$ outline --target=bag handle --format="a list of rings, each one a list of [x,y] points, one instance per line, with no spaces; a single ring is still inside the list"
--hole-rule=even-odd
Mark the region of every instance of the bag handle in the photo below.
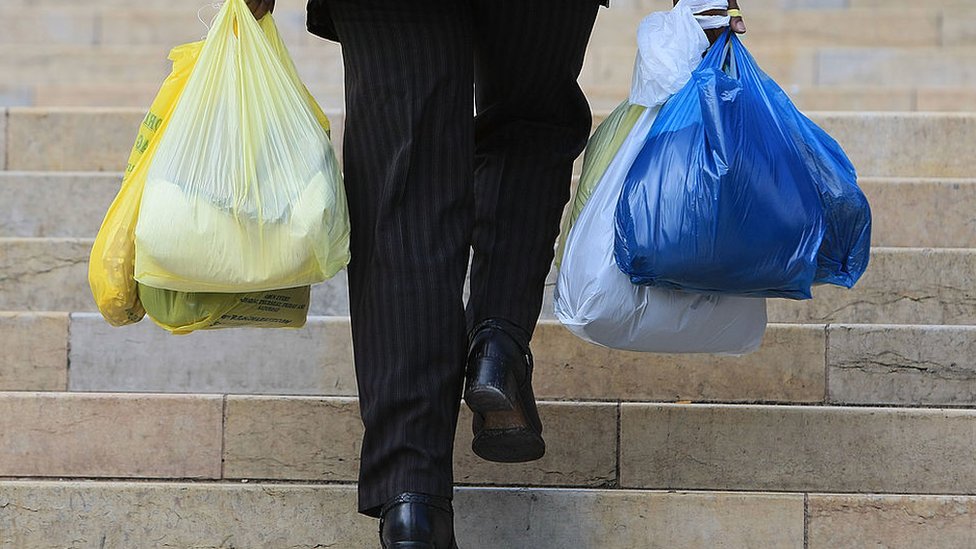
[[[733,51],[734,44],[738,41],[731,29],[725,32],[727,39],[722,55],[723,61],[722,70],[733,79],[739,79],[738,62],[737,57]]]

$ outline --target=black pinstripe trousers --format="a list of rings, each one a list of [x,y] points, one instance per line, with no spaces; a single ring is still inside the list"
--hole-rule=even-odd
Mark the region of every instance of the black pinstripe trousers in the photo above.
[[[346,84],[345,176],[352,226],[352,260],[349,267],[350,308],[362,419],[365,425],[359,487],[361,512],[375,516],[381,504],[404,490],[451,498],[453,483],[452,454],[463,381],[468,328],[484,318],[504,318],[518,325],[529,339],[539,314],[562,209],[568,199],[573,163],[585,144],[591,122],[590,109],[576,81],[599,4],[597,0],[329,0],[329,6],[343,50]],[[471,291],[466,309],[461,295],[472,249]]]

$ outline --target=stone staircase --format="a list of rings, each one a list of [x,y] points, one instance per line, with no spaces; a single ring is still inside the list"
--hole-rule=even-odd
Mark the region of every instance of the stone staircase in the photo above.
[[[876,215],[872,266],[854,291],[820,288],[812,302],[770,301],[771,326],[761,351],[746,357],[650,355],[612,351],[582,343],[554,322],[548,307],[535,341],[537,391],[550,449],[544,460],[522,465],[489,464],[472,456],[465,409],[457,439],[457,507],[460,543],[464,548],[953,548],[976,547],[976,265],[976,180],[970,144],[976,143],[976,5],[963,0],[797,0],[742,0],[749,13],[749,46],[759,60],[807,109],[829,111],[810,115],[842,143],[856,164]],[[315,288],[309,326],[297,331],[227,330],[174,338],[149,323],[111,329],[95,311],[86,281],[88,249],[114,193],[138,125],[164,73],[167,47],[202,36],[195,0],[94,0],[83,7],[71,0],[2,0],[0,7],[0,548],[179,547],[357,548],[375,546],[376,523],[354,513],[360,432],[343,275]],[[642,13],[668,4],[660,0],[620,0],[602,13],[582,80],[600,115],[626,95],[633,60],[633,28]],[[310,87],[332,116],[341,145],[341,60],[337,48],[302,33],[301,1],[279,0],[278,22]]]

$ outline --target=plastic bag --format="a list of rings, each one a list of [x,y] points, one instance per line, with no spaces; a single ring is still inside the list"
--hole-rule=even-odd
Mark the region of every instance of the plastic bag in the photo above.
[[[712,48],[690,82],[665,105],[627,177],[616,211],[615,258],[620,268],[637,284],[692,291],[800,299],[811,298],[811,285],[816,282],[840,282],[849,287],[860,277],[867,265],[871,215],[866,200],[856,184],[856,174],[839,145],[795,109],[783,91],[760,70],[737,37],[728,31]]]
[[[564,218],[558,250],[555,256],[556,266],[560,267],[568,236],[577,220],[585,205],[590,199],[597,185],[634,125],[647,108],[624,101],[600,124],[589,139],[584,155],[583,166],[572,207],[568,215]]]
[[[139,213],[148,165],[158,143],[156,137],[165,130],[176,102],[184,88],[202,46],[202,42],[180,45],[170,51],[169,58],[173,63],[171,74],[165,79],[142,124],[130,155],[120,190],[110,207],[97,234],[90,256],[88,276],[93,297],[100,312],[110,325],[119,326],[139,322],[146,313],[140,302],[134,277],[135,243],[134,232]]]
[[[614,220],[613,213],[628,170],[639,152],[660,108],[643,109],[632,127],[615,122],[613,116],[603,123],[589,144],[587,159],[610,156],[612,160],[606,170],[599,162],[584,162],[582,179],[586,180],[594,170],[602,172],[600,178],[568,237],[555,291],[555,314],[562,324],[582,339],[613,348],[636,351],[668,353],[703,353],[744,354],[755,350],[761,345],[766,325],[765,299],[697,294],[635,285],[618,269],[613,257]]]
[[[682,0],[672,10],[653,13],[644,18],[639,25],[637,33],[638,52],[633,77],[630,99],[631,103],[648,107],[661,105],[685,86],[690,79],[692,72],[702,61],[702,53],[708,49],[709,42],[701,24],[693,14],[691,2]],[[727,8],[727,2],[723,1],[694,6],[695,11]]]
[[[660,106],[689,81],[693,70],[702,62],[702,55],[708,48],[710,42],[702,29],[728,25],[728,17],[706,16],[694,16],[694,12],[728,8],[727,0],[681,0],[672,10],[652,13],[640,22],[637,32],[637,53],[629,101],[622,102],[596,130],[588,143],[584,157],[584,166],[570,214],[564,221],[556,261],[557,268],[564,253],[566,238],[592,192],[631,128],[646,108]]]
[[[299,328],[305,325],[310,301],[310,287],[306,286],[297,288],[244,294],[204,293],[190,293],[156,289],[139,284],[139,296],[150,316],[156,324],[175,334],[182,335],[198,330],[238,327],[265,328]]]
[[[349,261],[349,222],[344,190],[334,151],[291,61],[283,50],[270,18],[263,31],[242,0],[228,0],[219,11],[150,165],[136,229],[135,280],[153,288],[192,292],[256,292],[304,286],[324,281],[344,267]]]
[[[121,189],[106,216],[92,250],[89,266],[89,279],[98,308],[110,324],[117,326],[138,322],[147,312],[155,323],[174,333],[183,334],[202,329],[233,327],[299,328],[305,324],[310,298],[310,287],[242,294],[222,293],[191,293],[153,288],[137,284],[133,277],[135,258],[135,230],[148,167],[177,99],[182,91],[203,46],[203,41],[177,46],[170,52],[169,59],[174,62],[172,72],[164,82],[141,127],[131,154]],[[277,33],[271,16],[265,16],[260,23],[278,55],[285,54],[284,60],[291,62]],[[308,99],[318,121],[327,133],[330,127],[328,119],[309,94]]]

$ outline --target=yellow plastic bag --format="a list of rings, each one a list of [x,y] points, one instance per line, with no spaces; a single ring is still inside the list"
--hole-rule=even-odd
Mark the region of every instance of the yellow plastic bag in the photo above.
[[[120,190],[107,212],[93,245],[89,263],[89,283],[98,309],[111,325],[120,326],[140,321],[145,313],[138,296],[134,276],[135,245],[134,231],[138,217],[148,165],[158,142],[156,137],[164,131],[177,100],[184,88],[202,46],[201,41],[175,47],[168,56],[173,63],[172,72],[163,83],[142,124],[131,152]]]
[[[310,298],[309,286],[274,291],[242,294],[216,293],[191,293],[153,288],[137,284],[133,276],[135,253],[135,232],[148,166],[177,99],[184,88],[204,42],[196,42],[175,47],[168,58],[173,61],[173,72],[164,82],[145,119],[133,148],[121,189],[104,220],[93,248],[89,265],[89,280],[98,308],[109,323],[118,326],[138,322],[148,312],[154,322],[173,333],[183,334],[202,329],[233,327],[299,328],[305,324]],[[261,27],[266,31],[278,54],[285,52],[270,15],[261,20]],[[317,121],[327,133],[330,128],[328,118],[303,86]]]
[[[187,334],[197,330],[237,327],[268,328],[299,328],[305,325],[310,301],[310,287],[306,286],[298,288],[245,294],[203,293],[190,293],[155,289],[139,284],[139,296],[150,316],[158,325],[177,335]]]
[[[203,46],[197,64],[175,108],[149,167],[136,232],[135,280],[149,287],[189,292],[256,292],[305,286],[324,281],[347,265],[349,258],[349,221],[344,191],[335,153],[288,55],[284,51],[270,18],[262,25],[255,21],[243,0],[227,0],[219,12]]]

